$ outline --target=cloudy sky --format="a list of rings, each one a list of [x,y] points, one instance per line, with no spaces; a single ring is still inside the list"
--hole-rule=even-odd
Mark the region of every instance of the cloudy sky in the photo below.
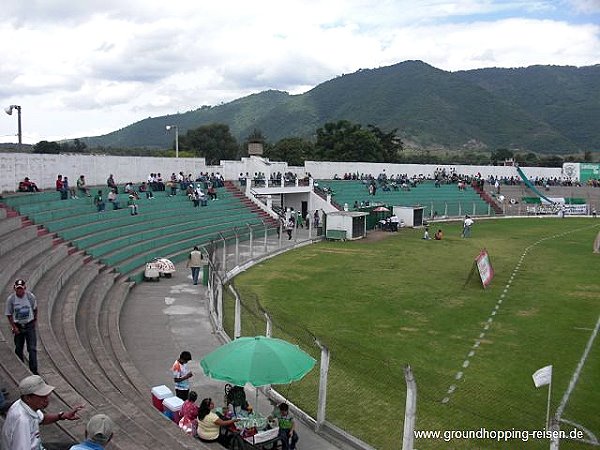
[[[520,67],[538,64],[586,66],[600,63],[600,0],[255,0],[169,0],[3,0],[0,15],[0,106],[21,105],[24,143],[105,134],[150,116],[154,117],[192,110],[204,105],[218,105],[268,88],[299,94],[340,74],[417,59],[448,71],[486,67]],[[17,142],[17,116],[0,115],[0,142]]]

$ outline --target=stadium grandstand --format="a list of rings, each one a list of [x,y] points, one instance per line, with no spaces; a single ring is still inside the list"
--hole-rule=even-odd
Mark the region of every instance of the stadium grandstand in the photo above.
[[[202,159],[145,158],[96,156],[14,155],[0,155],[5,172],[0,203],[0,257],[2,265],[0,284],[4,300],[11,292],[15,278],[23,278],[41,301],[38,314],[40,375],[56,389],[52,405],[57,411],[85,403],[85,418],[101,412],[113,417],[117,426],[111,449],[215,448],[188,437],[150,405],[151,383],[143,369],[132,363],[134,349],[126,347],[121,316],[126,304],[143,283],[146,264],[158,258],[166,258],[181,267],[193,246],[201,246],[208,256],[217,254],[221,265],[212,265],[208,289],[215,289],[241,270],[242,265],[257,262],[253,248],[271,256],[324,238],[323,222],[316,228],[313,214],[327,215],[339,211],[366,211],[371,218],[369,227],[382,218],[372,211],[374,206],[386,206],[393,215],[395,206],[423,206],[428,221],[458,219],[467,214],[478,218],[540,214],[565,214],[594,215],[600,206],[600,187],[589,178],[581,178],[578,166],[566,173],[564,169],[473,166],[397,165],[359,163],[307,162],[300,168],[254,156],[237,161],[223,161],[220,166],[207,166]],[[139,193],[139,186],[159,167],[164,174],[178,173],[191,174],[190,183],[205,191],[213,185],[217,198],[196,206],[180,185],[172,196],[169,189],[155,192],[152,200]],[[55,189],[55,175],[67,173],[72,180],[85,173],[92,194],[100,190],[107,194],[106,176],[113,173],[117,181],[119,209],[107,204],[102,212],[92,197],[62,199]],[[15,397],[17,383],[30,373],[27,368],[15,355],[9,332],[6,326],[0,327],[0,385]],[[348,433],[297,412],[305,421],[305,431],[326,436],[329,448],[371,448]],[[84,438],[85,421],[64,422],[43,428],[44,440],[62,449]],[[280,225],[299,215],[309,218],[306,228],[299,229],[297,220],[287,245]],[[139,214],[133,215],[127,205],[131,194],[123,189],[126,182],[133,182]],[[15,193],[25,176],[36,182],[41,192]],[[222,327],[223,316],[212,304],[213,326]],[[251,250],[240,259],[239,245]],[[336,173],[355,174],[339,180]]]

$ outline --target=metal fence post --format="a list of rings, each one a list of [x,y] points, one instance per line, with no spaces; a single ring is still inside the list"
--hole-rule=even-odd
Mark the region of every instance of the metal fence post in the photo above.
[[[239,247],[239,235],[237,227],[234,228],[235,240],[235,253],[234,258],[236,268],[238,265],[239,267],[239,252],[240,254]]]
[[[227,253],[226,240],[224,236],[220,233],[219,233],[223,242],[223,263],[222,265],[223,269],[223,273],[226,273],[227,271]]]
[[[319,383],[318,404],[316,429],[319,429],[325,421],[326,417],[327,386],[330,356],[328,348],[321,344],[317,339],[316,344],[320,347],[321,351],[320,374]]]
[[[216,290],[217,298],[217,331],[222,331],[223,329],[223,288],[222,284],[218,281]]]
[[[250,259],[252,259],[254,255],[253,246],[253,230],[252,228],[248,223],[247,226],[249,230],[249,237],[250,255]]]
[[[268,251],[268,226],[265,222],[264,243],[264,253],[266,254]]]
[[[234,339],[240,338],[241,334],[241,301],[236,291],[232,287],[231,289],[234,294],[235,298],[235,303],[234,326]]]
[[[267,313],[264,313],[264,314],[266,321],[266,336],[268,337],[272,337],[272,321],[270,317]]]
[[[407,389],[404,424],[404,429],[402,450],[413,450],[414,440],[414,430],[416,415],[417,391],[416,383],[410,365],[405,365],[404,372]]]

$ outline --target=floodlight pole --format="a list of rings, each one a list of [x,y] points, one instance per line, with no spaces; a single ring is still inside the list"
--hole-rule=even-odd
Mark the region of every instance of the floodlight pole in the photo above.
[[[12,110],[15,109],[17,110],[18,122],[18,151],[21,152],[22,148],[22,135],[21,114],[21,106],[17,105],[11,105],[5,109],[5,111],[8,115],[12,115]]]
[[[179,151],[179,147],[178,126],[176,125],[167,125],[166,128],[167,131],[170,131],[171,129],[175,129],[175,155],[177,159],[178,157]]]

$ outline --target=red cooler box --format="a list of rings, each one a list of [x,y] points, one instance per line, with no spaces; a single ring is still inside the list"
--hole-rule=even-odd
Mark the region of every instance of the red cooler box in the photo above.
[[[153,387],[151,391],[152,395],[152,402],[155,408],[162,412],[164,411],[163,404],[163,400],[170,397],[173,397],[174,395],[168,387],[163,385]]]
[[[178,424],[180,419],[180,412],[184,402],[183,400],[177,397],[173,396],[163,400],[163,406],[165,411],[165,415],[171,418],[172,421]]]

